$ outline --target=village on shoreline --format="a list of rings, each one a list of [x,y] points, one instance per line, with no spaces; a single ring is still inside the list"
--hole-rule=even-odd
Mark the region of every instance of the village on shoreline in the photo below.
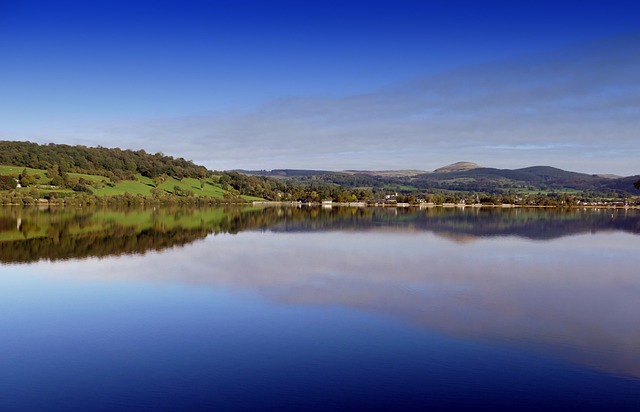
[[[335,202],[331,201],[315,202],[289,202],[267,201],[253,201],[251,205],[258,206],[275,206],[318,207],[330,208],[333,207],[376,207],[399,208],[432,208],[436,207],[449,208],[501,208],[505,209],[512,208],[563,208],[580,209],[584,208],[597,209],[640,209],[640,205],[632,205],[621,202],[584,202],[574,205],[540,205],[518,204],[490,204],[474,203],[470,204],[464,203],[444,203],[438,204],[431,202],[408,203],[400,202],[378,202],[374,201],[368,202]]]

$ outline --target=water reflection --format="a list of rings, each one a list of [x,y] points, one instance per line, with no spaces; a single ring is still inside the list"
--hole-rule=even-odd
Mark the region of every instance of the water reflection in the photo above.
[[[271,208],[235,207],[203,209],[174,208],[128,209],[50,209],[6,208],[0,209],[0,262],[10,263],[117,255],[124,254],[137,254],[179,246],[203,239],[209,234],[230,233],[234,234],[249,230],[269,230],[274,232],[373,231],[400,232],[430,232],[456,242],[470,242],[482,237],[516,236],[536,240],[549,240],[578,234],[617,231],[640,234],[640,210],[568,210],[467,208],[463,209],[431,208],[427,209],[343,208]]]
[[[511,345],[619,375],[640,378],[640,276],[636,270],[640,217],[637,211],[456,210],[452,209],[406,210],[382,209],[232,209],[48,210],[4,209],[0,222],[0,256],[3,262],[27,262],[75,258],[61,263],[46,263],[46,276],[61,278],[156,282],[252,292],[279,304],[299,306],[335,307],[377,314],[456,337]],[[101,259],[111,255],[144,253],[151,250],[163,252],[117,259]],[[234,233],[238,236],[206,236],[220,233]]]
[[[177,283],[217,289],[251,291],[279,304],[299,306],[338,307],[375,313],[461,338],[511,345],[619,375],[640,377],[640,328],[637,321],[640,310],[640,280],[636,268],[637,239],[625,233],[609,233],[596,236],[584,235],[541,243],[519,238],[498,238],[464,244],[444,241],[430,233],[381,232],[303,233],[276,234],[250,232],[234,237],[211,237],[188,248],[154,255],[152,259],[111,260],[106,271],[102,262],[95,260],[69,262],[56,271],[57,276],[66,277],[75,274],[82,279],[92,276],[111,280]]]

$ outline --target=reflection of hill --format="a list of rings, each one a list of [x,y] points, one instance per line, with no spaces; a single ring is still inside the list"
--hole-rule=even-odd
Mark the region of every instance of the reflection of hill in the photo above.
[[[137,209],[111,210],[94,209],[86,210],[48,209],[43,211],[32,209],[8,209],[0,219],[0,262],[22,263],[46,259],[55,260],[139,253],[184,245],[205,238],[208,234],[223,232],[236,233],[238,230],[235,215],[242,214],[241,209],[233,210],[213,209],[204,210],[170,209],[159,211],[152,209]]]
[[[211,208],[197,209],[181,208],[137,209],[83,209],[79,210],[61,209],[0,209],[0,262],[26,262],[48,259],[52,260],[137,253],[183,245],[202,239],[213,233],[237,233],[248,230],[270,230],[278,232],[335,231],[385,231],[389,232],[428,231],[458,242],[468,242],[483,237],[517,236],[537,240],[545,240],[583,233],[606,231],[623,231],[640,235],[640,213],[636,210],[564,210],[546,209],[432,208],[426,209],[364,208]]]
[[[383,208],[350,209],[347,214],[335,209],[328,210],[323,209],[310,219],[300,220],[290,220],[276,226],[273,230],[284,231],[337,230],[366,230],[384,227],[400,230],[411,230],[430,231],[448,238],[469,240],[475,237],[515,236],[538,240],[544,240],[584,233],[614,230],[640,234],[640,212],[636,210],[558,209],[540,209],[465,208],[430,208],[426,210]]]
[[[53,260],[92,257],[101,257],[124,254],[144,253],[153,250],[160,250],[176,246],[181,246],[206,237],[208,233],[205,229],[175,229],[167,231],[152,229],[139,231],[134,228],[118,228],[117,230],[73,236],[66,236],[61,239],[55,239],[47,237],[27,239],[22,241],[0,242],[0,261],[4,262],[21,263],[44,259]]]

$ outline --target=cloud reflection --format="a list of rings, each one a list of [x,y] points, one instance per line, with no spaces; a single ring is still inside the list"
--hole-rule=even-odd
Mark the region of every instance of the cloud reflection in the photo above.
[[[330,306],[334,305],[396,317],[419,327],[443,332],[454,336],[512,344],[617,374],[640,377],[640,329],[636,323],[640,308],[640,280],[635,269],[636,241],[631,234],[615,233],[576,236],[541,243],[516,237],[484,238],[472,243],[452,243],[430,233],[410,232],[334,232],[272,233],[246,232],[235,236],[216,236],[179,250],[171,250],[142,257],[121,257],[104,262],[93,259],[51,266],[48,272],[66,276],[70,273],[86,278],[87,273],[109,280],[141,280],[153,282],[167,282],[254,292],[279,304]]]

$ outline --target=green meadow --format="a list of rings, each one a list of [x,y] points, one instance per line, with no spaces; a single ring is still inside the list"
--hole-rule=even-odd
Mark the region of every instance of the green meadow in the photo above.
[[[156,182],[147,177],[137,174],[135,180],[124,180],[114,183],[104,176],[79,173],[68,173],[69,178],[91,182],[88,186],[94,195],[99,197],[123,195],[128,194],[132,195],[153,196],[152,190],[156,188]],[[171,177],[167,177],[157,185],[157,189],[161,190],[160,194],[184,196],[202,196],[215,199],[223,199],[228,191],[223,189],[219,183],[216,175],[209,178],[201,180],[194,178],[184,178],[180,180]],[[47,178],[44,170],[14,166],[0,166],[0,175],[8,175],[16,177],[26,169],[28,174],[36,176],[36,182],[30,187],[17,188],[17,192],[26,192],[32,189],[36,189],[43,193],[51,192],[69,194],[74,192],[70,189],[50,186],[51,179]],[[243,199],[248,201],[265,199],[252,196],[242,196]]]

